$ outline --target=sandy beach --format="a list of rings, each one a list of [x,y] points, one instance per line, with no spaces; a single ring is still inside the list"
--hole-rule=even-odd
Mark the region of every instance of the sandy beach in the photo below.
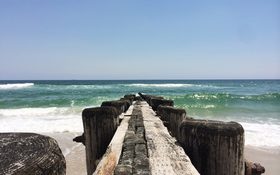
[[[85,153],[85,149],[84,145],[72,141],[73,138],[79,135],[81,135],[81,133],[70,133],[66,132],[64,133],[40,133],[46,135],[47,135],[56,139],[62,151],[64,156],[65,156],[67,169],[67,175],[86,175],[86,166]],[[279,167],[280,159],[280,153],[274,153],[256,148],[251,146],[246,146],[245,149],[245,158],[253,162],[257,162],[264,166],[266,170],[264,174],[267,175],[278,175],[280,171],[280,165]]]
[[[280,161],[280,154],[278,150],[278,153],[268,152],[270,151],[261,150],[261,149],[249,146],[246,146],[245,149],[245,158],[250,161],[259,163],[263,166],[265,167],[265,175],[279,175],[280,169],[280,165],[279,167]]]
[[[79,143],[73,142],[73,138],[79,135],[81,135],[81,133],[72,133],[66,132],[64,133],[41,133],[41,134],[49,136],[55,139],[58,143],[66,160],[66,174],[69,175],[86,175],[86,165],[85,152],[85,148],[83,144]]]

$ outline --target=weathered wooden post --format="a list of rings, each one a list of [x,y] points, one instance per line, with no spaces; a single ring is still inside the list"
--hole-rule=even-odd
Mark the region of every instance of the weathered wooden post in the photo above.
[[[128,101],[122,100],[117,100],[113,101],[106,101],[102,102],[101,107],[105,106],[109,106],[114,107],[117,109],[119,115],[127,110],[127,109],[130,105]]]
[[[87,174],[92,175],[96,168],[96,160],[102,157],[102,156],[106,151],[107,147],[109,144],[117,128],[118,124],[119,113],[116,109],[115,107],[107,106],[102,106],[104,107],[88,108],[83,110],[82,115],[84,129],[84,133],[86,150],[87,173]]]
[[[168,126],[169,124],[169,115],[167,110],[164,109],[166,109],[165,106],[160,105],[159,107],[158,105],[157,114],[163,122],[167,124]]]
[[[159,105],[166,106],[174,106],[174,101],[172,100],[163,99],[155,98],[152,97],[150,100],[151,102],[151,104],[150,104],[153,110],[156,111],[157,111]]]
[[[176,108],[175,108],[171,106],[164,106],[160,105],[157,109],[158,109],[158,114],[163,121],[167,123],[166,124],[167,127],[170,131],[173,137],[174,136],[178,141],[179,137],[179,127],[182,121],[186,119],[186,118],[190,119],[192,119],[186,116],[186,112],[184,109]]]
[[[144,99],[140,96],[136,96],[134,99],[134,101],[143,101]]]
[[[145,95],[140,92],[138,93],[141,98],[146,101],[146,99]]]
[[[131,106],[133,102],[132,99],[126,98],[121,98],[120,101],[124,101],[125,103],[125,108],[124,112],[126,112],[130,106],[130,104]]]
[[[125,100],[126,99],[129,99],[131,102],[131,104],[134,100],[135,102],[135,97],[137,97],[133,94],[126,94],[128,95],[124,95]]]
[[[127,94],[123,96],[125,97],[123,98],[133,98],[133,99],[137,96],[134,94]]]
[[[44,174],[53,175],[66,175],[66,164],[65,159],[56,141],[52,138],[45,136],[33,133],[0,133],[0,174],[5,174],[28,175],[40,175]]]
[[[234,122],[226,122],[206,120],[193,120],[185,120],[181,123],[180,128],[180,132],[179,141],[183,147],[185,151],[190,158],[192,162],[201,175],[240,175],[244,174],[244,159],[243,155],[244,149],[244,130],[242,126],[238,123]]]
[[[164,98],[160,96],[148,95],[145,94],[145,95],[141,93],[138,93],[151,107],[152,105],[151,99],[153,98],[156,99],[164,99]]]

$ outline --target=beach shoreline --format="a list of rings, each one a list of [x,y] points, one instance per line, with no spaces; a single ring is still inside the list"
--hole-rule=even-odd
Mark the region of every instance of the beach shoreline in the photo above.
[[[278,175],[280,171],[280,165],[279,167],[280,159],[280,155],[279,151],[275,152],[266,150],[263,150],[260,148],[255,147],[251,146],[245,146],[244,153],[244,158],[249,161],[259,163],[264,167],[265,167],[265,171],[264,175]]]
[[[0,128],[1,132],[31,132],[40,133],[52,137],[56,139],[66,159],[67,165],[67,174],[86,174],[85,147],[80,143],[76,143],[71,140],[77,136],[81,135],[83,131],[83,126],[81,114],[85,107],[99,106],[103,102],[118,99],[124,94],[134,94],[137,92],[144,92],[164,97],[166,99],[174,101],[175,107],[185,109],[188,115],[197,119],[227,121],[235,121],[239,123],[243,126],[245,134],[245,158],[249,161],[259,163],[266,168],[266,174],[279,174],[280,148],[280,122],[279,117],[280,112],[279,107],[280,97],[279,93],[280,85],[280,80],[165,80],[133,80],[129,81],[125,80],[111,81],[104,80],[100,81],[89,80],[81,81],[53,81],[0,81],[0,94],[2,102],[0,105]]]
[[[66,174],[69,175],[86,175],[86,165],[85,148],[83,144],[82,143],[78,143],[73,141],[73,138],[82,134],[82,133],[77,132],[73,133],[68,132],[65,132],[61,133],[40,133],[40,134],[49,136],[50,137],[54,138],[57,142],[65,158],[66,162]]]

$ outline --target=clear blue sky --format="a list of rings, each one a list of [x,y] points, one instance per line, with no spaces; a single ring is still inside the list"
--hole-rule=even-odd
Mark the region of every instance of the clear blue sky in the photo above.
[[[102,0],[98,1],[60,0],[0,0],[0,79],[182,79],[269,78],[280,78],[280,0],[250,0],[196,1],[184,0],[180,1],[162,0],[114,0],[110,1]]]

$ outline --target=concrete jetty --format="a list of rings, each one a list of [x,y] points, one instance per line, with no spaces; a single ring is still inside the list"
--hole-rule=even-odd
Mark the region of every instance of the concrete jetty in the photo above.
[[[96,140],[97,144],[92,142],[91,138],[97,138],[93,135],[104,135],[99,132],[106,132],[109,130],[96,130],[97,125],[90,129],[88,124],[97,119],[104,120],[104,117],[99,117],[93,113],[91,116],[85,112],[83,112],[83,120],[85,128],[84,132],[87,158],[88,174],[102,174],[127,175],[131,174],[152,175],[162,175],[166,174],[171,175],[198,175],[199,173],[192,164],[190,159],[185,153],[183,148],[177,142],[176,138],[172,137],[160,118],[148,103],[142,100],[135,100],[128,109],[128,110],[118,116],[120,123],[114,134],[110,143],[106,145],[107,149],[100,160],[97,156],[92,155],[92,150],[99,152],[101,148],[96,147],[101,141]],[[161,98],[164,104],[173,106],[173,102]],[[157,99],[155,104],[157,107],[161,104]],[[118,105],[118,109],[124,109],[122,106]],[[113,102],[112,105],[119,104],[121,103]],[[85,109],[85,111],[91,111],[94,109]],[[106,103],[108,108],[111,103]],[[151,103],[155,101],[150,99]],[[110,123],[114,123],[112,119]],[[91,153],[91,157],[87,155]]]
[[[88,168],[88,175],[95,174],[134,175],[196,175],[200,174],[205,175],[244,175],[255,174],[256,166],[252,166],[245,161],[243,156],[244,148],[244,130],[242,126],[235,122],[227,122],[203,120],[199,120],[188,117],[186,111],[182,109],[175,108],[173,100],[164,99],[163,97],[139,93],[140,97],[130,95],[126,95],[118,101],[108,102],[104,102],[98,110],[105,106],[110,107],[114,107],[122,112],[119,116],[115,116],[108,120],[111,124],[106,123],[106,126],[93,124],[92,122],[98,120],[104,120],[109,117],[99,117],[93,113],[83,117],[84,126],[86,126],[84,131],[86,150],[87,154],[93,151],[99,152],[101,148],[95,147],[102,141],[103,137],[96,141],[97,143],[92,142],[92,139],[104,134],[99,132],[110,132],[112,139],[110,143],[101,145],[104,146],[100,152],[104,154],[101,158],[96,156],[87,156]],[[112,133],[113,129],[96,129],[96,127],[106,127],[111,126],[117,127],[116,131]],[[130,102],[129,108],[124,101]],[[86,122],[92,121],[90,125]],[[115,121],[120,121],[118,125]],[[87,126],[95,126],[91,128]],[[103,150],[106,146],[106,151]]]

